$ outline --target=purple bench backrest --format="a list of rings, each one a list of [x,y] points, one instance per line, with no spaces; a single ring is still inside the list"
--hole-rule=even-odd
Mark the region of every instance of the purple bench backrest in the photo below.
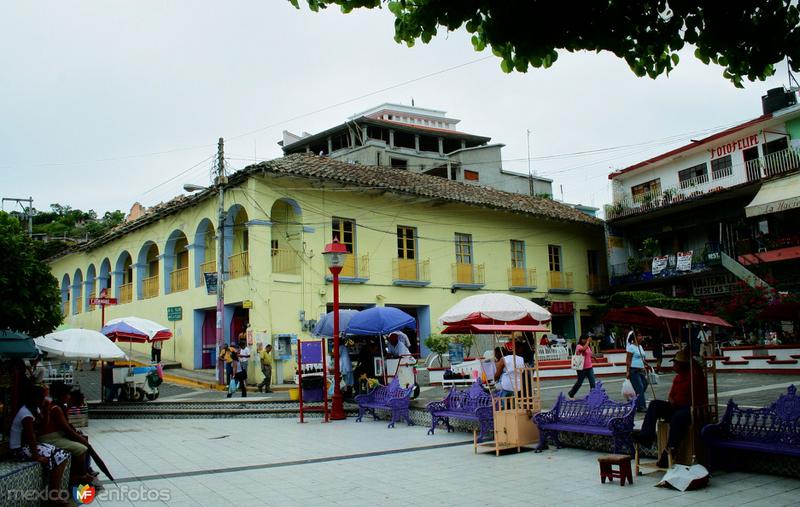
[[[554,409],[557,414],[557,422],[595,426],[605,426],[608,421],[613,418],[623,417],[630,413],[633,406],[632,401],[622,403],[611,400],[603,388],[600,380],[584,399],[569,400],[561,393]]]
[[[370,394],[373,400],[381,402],[393,399],[404,398],[410,396],[413,386],[406,388],[402,388],[399,383],[399,379],[395,376],[392,381],[386,386],[377,386]]]
[[[726,411],[721,422],[729,439],[768,443],[780,443],[795,446],[800,445],[800,398],[794,385],[789,385],[786,394],[780,395],[778,399],[768,407],[757,409],[750,409],[740,408],[733,400],[729,401]]]
[[[491,398],[490,394],[484,391],[480,382],[476,380],[467,391],[458,391],[454,386],[443,401],[447,410],[454,410],[458,411],[471,412],[478,408],[483,407],[491,406]]]

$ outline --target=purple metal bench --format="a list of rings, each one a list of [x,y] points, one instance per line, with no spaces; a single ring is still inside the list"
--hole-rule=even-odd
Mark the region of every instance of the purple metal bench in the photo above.
[[[454,386],[442,401],[430,402],[426,407],[431,416],[431,425],[427,435],[433,435],[439,422],[443,422],[448,432],[455,431],[450,424],[450,418],[478,421],[480,433],[477,440],[481,441],[493,431],[493,414],[490,394],[484,391],[479,380],[476,380],[468,390],[458,391]]]
[[[767,407],[755,409],[740,408],[732,399],[728,402],[726,410],[719,423],[706,425],[700,433],[709,448],[711,469],[716,464],[727,462],[731,464],[731,460],[722,461],[726,450],[740,450],[800,457],[800,398],[794,385],[789,385],[787,393],[779,396],[777,400]]]
[[[550,411],[536,413],[533,418],[539,429],[540,437],[540,442],[536,452],[540,452],[547,448],[547,439],[551,437],[557,448],[561,448],[559,437],[559,432],[570,432],[588,434],[606,435],[613,438],[613,453],[617,454],[621,448],[633,449],[631,436],[635,412],[635,398],[625,403],[616,402],[610,399],[602,386],[602,382],[598,381],[595,386],[585,398],[576,400],[568,400],[562,391],[559,396],[554,406]]]
[[[355,422],[361,422],[364,414],[368,412],[372,414],[374,420],[379,420],[374,411],[377,409],[389,410],[391,413],[391,421],[387,428],[394,428],[396,422],[402,419],[406,420],[408,426],[413,425],[409,413],[409,405],[414,386],[412,385],[406,388],[401,388],[397,376],[386,386],[378,386],[368,393],[355,396],[355,401],[359,407],[359,414]]]

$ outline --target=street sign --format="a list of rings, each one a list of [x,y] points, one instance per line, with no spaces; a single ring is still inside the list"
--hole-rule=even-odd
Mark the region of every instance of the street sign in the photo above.
[[[217,273],[204,273],[204,277],[205,283],[207,290],[207,294],[212,295],[217,294]]]
[[[118,303],[116,298],[99,297],[89,298],[89,305],[93,306],[106,305],[114,305]]]
[[[182,308],[180,305],[175,307],[167,307],[167,315],[168,321],[178,321],[182,320]]]

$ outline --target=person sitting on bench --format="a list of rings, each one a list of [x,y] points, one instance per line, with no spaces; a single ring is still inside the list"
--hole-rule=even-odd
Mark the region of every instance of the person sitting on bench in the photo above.
[[[695,406],[702,406],[707,404],[707,391],[706,380],[699,366],[692,360],[690,368],[690,357],[687,349],[682,349],[675,354],[673,361],[673,369],[677,374],[674,379],[668,397],[668,401],[660,400],[652,400],[648,408],[639,435],[633,437],[639,444],[648,447],[652,445],[656,437],[656,421],[660,419],[669,422],[669,431],[667,445],[656,463],[659,468],[668,468],[669,458],[668,451],[674,451],[678,447],[690,428],[692,420],[691,409],[693,402]],[[694,389],[694,400],[692,400],[692,385]]]

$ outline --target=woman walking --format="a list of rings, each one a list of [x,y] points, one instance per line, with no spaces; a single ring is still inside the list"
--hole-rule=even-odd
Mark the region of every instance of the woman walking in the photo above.
[[[646,373],[645,353],[641,346],[642,336],[638,330],[633,333],[629,334],[628,341],[626,348],[626,376],[630,381],[637,395],[637,411],[642,412],[646,411],[646,398],[645,393],[648,383]]]
[[[592,361],[593,354],[591,346],[592,337],[584,334],[580,336],[576,348],[575,355],[582,355],[584,358],[582,369],[577,370],[577,381],[570,390],[568,394],[569,399],[574,399],[574,396],[583,384],[584,379],[588,379],[590,388],[595,388],[595,380]]]

